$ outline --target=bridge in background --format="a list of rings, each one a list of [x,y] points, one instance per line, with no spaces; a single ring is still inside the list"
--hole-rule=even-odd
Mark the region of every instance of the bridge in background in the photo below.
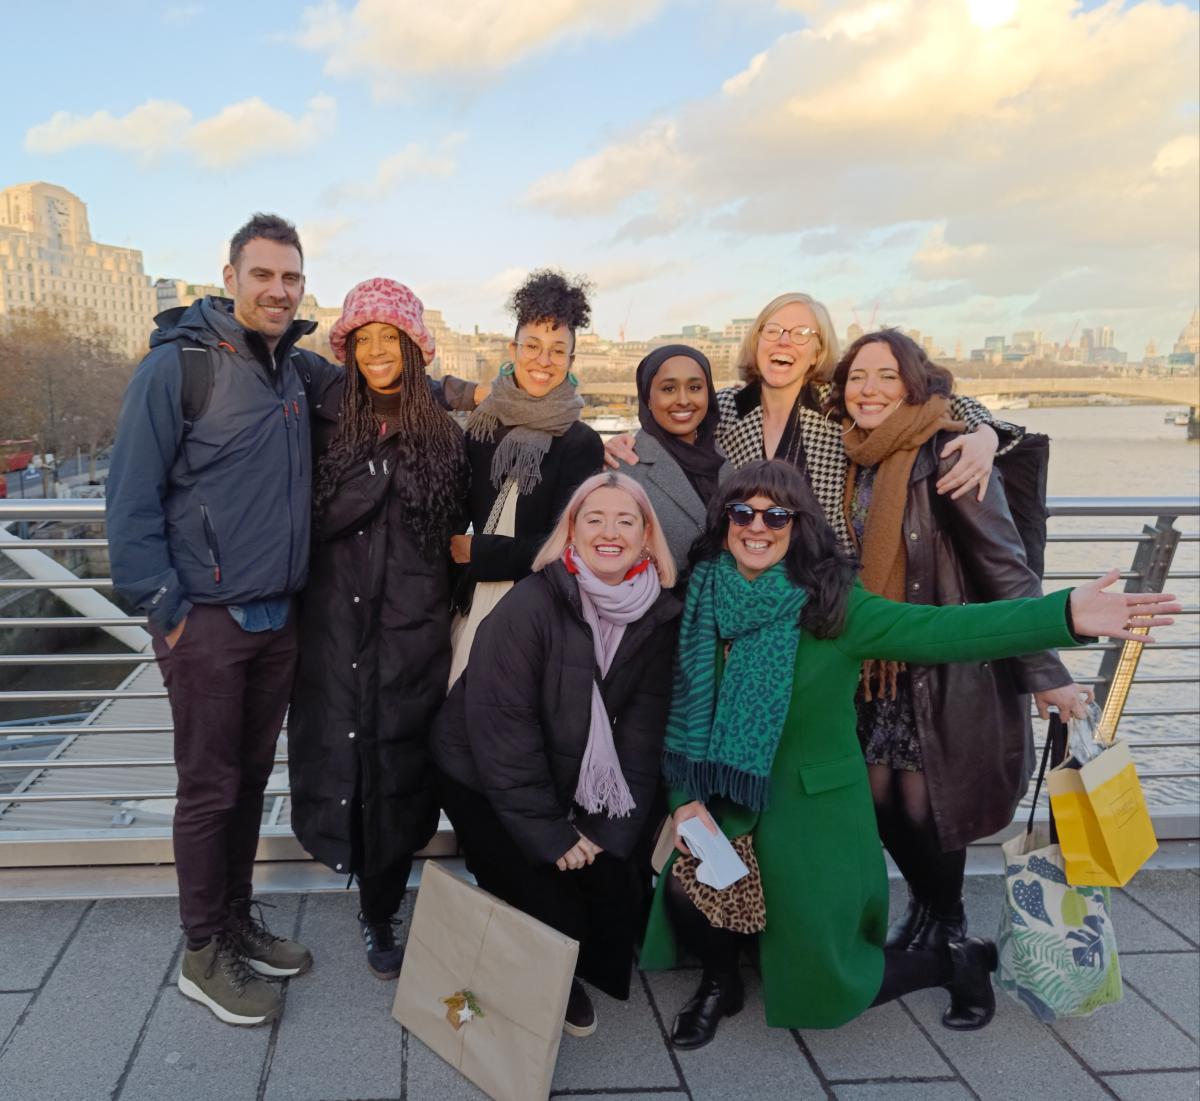
[[[958,392],[971,397],[994,394],[999,395],[1068,394],[1103,395],[1178,406],[1200,407],[1200,378],[1163,379],[1123,378],[990,378],[957,378],[956,385]],[[636,399],[636,384],[631,381],[600,382],[582,381],[579,388],[583,396]],[[718,380],[717,387],[735,385],[735,380]]]

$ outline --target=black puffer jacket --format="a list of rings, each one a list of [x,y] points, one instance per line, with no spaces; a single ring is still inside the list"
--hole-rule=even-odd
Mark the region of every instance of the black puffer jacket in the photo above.
[[[515,585],[478,629],[467,670],[452,691],[434,726],[433,753],[439,767],[452,778],[487,796],[507,830],[533,864],[553,862],[574,845],[578,836],[567,816],[575,809],[574,823],[584,835],[618,857],[628,858],[646,827],[659,781],[660,757],[670,699],[672,667],[681,605],[665,590],[643,618],[627,627],[601,687],[621,767],[637,807],[629,818],[588,815],[572,803],[588,738],[591,690],[596,666],[591,630],[583,619],[577,582],[559,561]]]
[[[307,585],[300,602],[300,655],[288,724],[293,830],[307,851],[338,872],[379,875],[424,845],[436,830],[438,814],[428,749],[429,727],[445,695],[449,666],[450,583],[448,557],[432,563],[421,555],[404,522],[403,507],[389,490],[395,474],[394,435],[381,440],[372,469],[366,464],[346,474],[320,520]],[[313,423],[318,452],[325,451],[336,423],[323,419]],[[355,798],[361,798],[365,854],[355,850]],[[331,399],[326,405],[335,412],[339,403]]]

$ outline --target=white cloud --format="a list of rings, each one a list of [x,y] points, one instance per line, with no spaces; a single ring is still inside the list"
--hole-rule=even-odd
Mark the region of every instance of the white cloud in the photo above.
[[[149,100],[119,118],[105,110],[100,110],[89,116],[75,115],[65,111],[55,112],[48,121],[30,127],[25,136],[25,148],[32,153],[57,154],[79,146],[93,145],[138,153],[149,159],[176,144],[191,125],[192,113],[182,105],[171,101]]]
[[[61,111],[26,131],[25,148],[33,153],[54,154],[89,145],[137,153],[145,164],[168,152],[181,150],[191,153],[205,167],[219,169],[261,157],[295,152],[311,147],[331,135],[336,115],[336,102],[328,96],[313,97],[308,111],[297,119],[256,97],[229,105],[212,117],[195,122],[191,110],[178,102],[149,100],[118,117],[103,109],[87,116]]]
[[[262,156],[297,152],[315,145],[332,135],[336,117],[336,103],[331,97],[318,96],[309,101],[309,110],[297,119],[255,97],[227,106],[215,116],[197,123],[188,134],[186,144],[206,167],[223,168]]]
[[[409,143],[398,151],[383,158],[369,179],[348,182],[334,187],[326,195],[327,200],[336,203],[352,200],[380,200],[392,194],[406,181],[419,177],[452,176],[457,170],[456,151],[464,139],[464,134],[454,133],[445,137],[435,147],[419,143]]]
[[[528,201],[555,215],[609,217],[648,236],[692,220],[740,238],[794,233],[820,248],[837,240],[810,234],[835,228],[845,234],[851,256],[861,235],[900,225],[921,227],[907,276],[969,294],[1029,301],[1070,273],[1123,267],[1166,300],[1193,301],[1197,290],[1195,247],[1199,231],[1200,139],[1181,130],[1181,119],[1193,119],[1200,66],[1195,44],[1200,18],[1188,6],[1153,0],[1130,5],[1114,0],[1086,10],[1075,0],[868,0],[838,5],[807,0],[782,0],[781,7],[804,11],[807,27],[786,34],[732,76],[714,78],[712,93],[536,181],[528,188]],[[1116,295],[1118,282],[1095,277],[1086,283],[1098,294]],[[649,214],[668,205],[669,220]]]
[[[330,254],[333,243],[351,227],[351,222],[344,218],[325,221],[306,222],[297,228],[303,246],[306,260],[311,261],[320,259]]]
[[[340,76],[369,76],[380,94],[394,93],[418,77],[447,74],[473,79],[511,67],[530,57],[567,42],[593,36],[613,37],[654,17],[666,0],[442,0],[441,4],[418,0],[361,0],[347,8],[336,0],[326,0],[303,11],[302,28],[293,38],[300,47],[326,55],[326,72]]]
[[[164,10],[161,17],[164,24],[171,26],[185,26],[190,24],[204,11],[200,4],[178,4],[169,6]]]

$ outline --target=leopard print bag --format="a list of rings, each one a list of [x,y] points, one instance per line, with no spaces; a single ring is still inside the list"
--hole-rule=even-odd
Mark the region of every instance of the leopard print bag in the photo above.
[[[766,924],[766,912],[761,876],[750,833],[730,839],[732,845],[750,873],[721,891],[697,881],[696,870],[699,863],[696,857],[680,853],[672,866],[671,874],[677,878],[687,896],[713,927],[743,934],[754,934],[764,931]]]

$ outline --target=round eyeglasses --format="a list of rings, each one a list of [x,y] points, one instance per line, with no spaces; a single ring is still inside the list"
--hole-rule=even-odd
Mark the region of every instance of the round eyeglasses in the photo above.
[[[725,511],[730,522],[739,527],[745,527],[751,524],[756,515],[761,515],[765,526],[772,530],[782,530],[794,519],[800,516],[798,512],[779,506],[773,506],[763,509],[756,509],[744,502],[731,502],[725,506]]]
[[[518,345],[519,351],[522,359],[531,361],[540,359],[545,348],[542,342],[535,338],[527,338]],[[549,348],[548,359],[554,366],[564,366],[573,358],[571,353],[564,345],[554,345]]]
[[[761,328],[761,336],[769,342],[774,342],[779,340],[786,331],[791,343],[796,346],[806,346],[814,337],[820,340],[820,331],[808,326],[798,326],[788,329],[776,323],[768,323]]]

